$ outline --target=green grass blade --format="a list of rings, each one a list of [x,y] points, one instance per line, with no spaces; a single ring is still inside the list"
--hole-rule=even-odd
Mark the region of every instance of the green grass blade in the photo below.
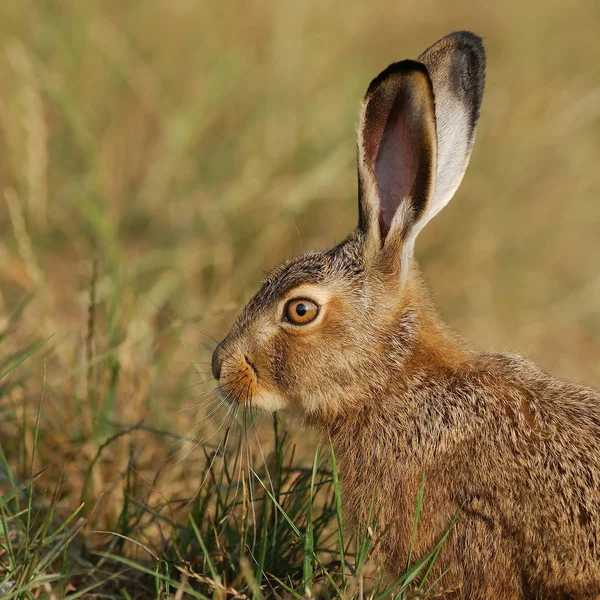
[[[248,560],[245,556],[240,561],[240,568],[243,576],[248,584],[254,600],[263,600],[263,595],[260,586],[255,577],[253,573]]]
[[[5,494],[0,497],[0,507],[7,506],[10,501],[14,498],[18,497],[21,493],[38,480],[42,473],[39,473],[34,476],[29,478],[24,482],[16,487],[15,487]]]
[[[407,568],[409,570],[417,534],[418,524],[420,517],[422,509],[424,495],[425,481],[425,475],[423,471],[421,478],[421,484],[418,493],[417,500],[414,517],[412,534],[411,538],[411,542],[407,562]]]
[[[250,470],[259,482],[266,492],[266,493],[270,495],[275,505],[301,542],[306,545],[305,539],[287,513],[283,508],[276,500],[252,468],[250,466]],[[328,571],[316,555],[313,552],[313,558],[317,564],[321,567],[325,576],[337,593],[341,596],[342,593],[339,587],[333,579]]]
[[[258,560],[258,564],[256,568],[256,578],[261,579],[264,572],[267,552],[269,541],[270,541],[269,536],[270,510],[269,512],[270,502],[269,496],[265,494],[263,496],[262,522],[261,531],[261,536]]]
[[[307,510],[307,514],[306,533],[304,543],[303,578],[303,586],[305,595],[312,595],[312,582],[314,569],[313,564],[314,557],[316,554],[314,549],[313,512],[314,488],[317,471],[319,456],[319,448],[317,447],[314,458],[311,479],[310,495]]]
[[[0,381],[24,362],[31,356],[41,348],[52,338],[54,334],[40,342],[36,344],[29,350],[18,360],[14,363],[7,369],[4,372],[0,373]]]
[[[2,528],[0,532],[0,537],[4,539],[6,543],[0,544],[0,548],[4,548],[5,551],[8,557],[9,570],[12,572],[17,568],[16,559],[13,546],[10,542],[10,537],[9,520],[7,517],[5,505],[0,502],[0,524]]]
[[[189,520],[196,537],[196,538],[199,543],[206,561],[210,573],[213,580],[216,584],[221,584],[221,579],[215,568],[206,545],[197,525],[194,519],[190,516]]]
[[[117,532],[104,530],[94,530],[90,533],[101,534],[106,534],[122,539],[131,543],[142,549],[151,556],[154,560],[158,561],[160,560],[156,554],[146,545],[137,540],[130,537]]]
[[[106,552],[94,552],[94,555],[122,564],[134,570],[150,576],[154,578],[156,575],[156,571],[145,566],[133,560],[126,557]],[[194,598],[201,600],[211,600],[211,599],[190,587],[184,587],[184,593]],[[161,575],[159,577],[164,580],[168,581],[169,585],[178,590],[180,584],[175,580],[167,576]]]
[[[87,595],[90,592],[104,585],[109,582],[119,578],[124,574],[122,572],[118,572],[113,574],[108,575],[105,579],[98,581],[72,594],[67,595],[63,596],[63,600],[77,600],[77,599]]]
[[[48,584],[53,583],[59,580],[61,576],[60,574],[47,574],[32,579],[26,583],[13,588],[1,597],[3,600],[7,600],[29,598],[36,598],[40,596],[30,594],[32,591],[43,587]]]
[[[460,515],[462,509],[462,505],[453,518],[449,525],[447,530],[434,549],[434,553],[431,561],[420,585],[421,590],[428,578],[431,571],[436,563],[442,548],[450,533],[453,528],[456,524]]]
[[[336,515],[338,527],[338,542],[340,558],[340,564],[342,585],[345,585],[346,581],[345,549],[344,540],[343,521],[342,508],[341,489],[337,465],[337,461],[335,455],[331,438],[329,438],[332,470],[335,501]]]

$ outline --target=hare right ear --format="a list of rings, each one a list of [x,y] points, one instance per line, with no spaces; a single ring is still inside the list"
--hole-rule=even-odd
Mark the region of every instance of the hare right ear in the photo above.
[[[470,158],[484,88],[485,70],[485,53],[481,39],[473,33],[463,31],[450,34],[426,50],[417,61],[405,61],[391,65],[371,83],[364,100],[360,117],[358,136],[359,228],[366,236],[368,254],[387,246],[391,250],[384,255],[401,250],[399,261],[404,263],[410,259],[415,238],[426,223],[449,202],[461,181]]]

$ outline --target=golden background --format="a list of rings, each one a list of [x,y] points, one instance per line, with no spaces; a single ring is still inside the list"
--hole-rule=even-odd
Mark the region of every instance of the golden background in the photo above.
[[[461,1],[345,2],[335,0],[122,2],[69,0],[46,2],[21,0],[0,4],[0,315],[1,373],[38,342],[53,337],[1,382],[0,437],[10,463],[19,469],[18,436],[30,437],[43,387],[36,469],[54,465],[43,476],[48,487],[65,475],[62,507],[75,507],[84,489],[89,498],[118,497],[132,439],[144,440],[137,461],[140,474],[151,482],[159,465],[170,464],[156,485],[161,494],[194,493],[203,454],[189,441],[131,433],[115,440],[103,454],[90,482],[85,483],[86,471],[103,440],[132,424],[218,441],[220,419],[202,414],[211,412],[209,362],[214,337],[219,340],[267,270],[282,259],[341,240],[356,222],[355,123],[359,102],[370,80],[390,62],[414,56],[451,30],[470,29],[484,37],[488,54],[487,83],[479,128],[470,167],[454,200],[423,232],[416,249],[439,309],[452,327],[481,349],[519,351],[560,376],[600,385],[600,26],[598,2]],[[96,522],[111,524],[116,503],[104,502],[96,512]]]

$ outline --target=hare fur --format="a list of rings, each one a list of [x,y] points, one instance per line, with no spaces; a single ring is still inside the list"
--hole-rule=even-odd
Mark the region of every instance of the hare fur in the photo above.
[[[392,576],[404,572],[411,542],[416,498],[425,476],[424,500],[413,555],[423,557],[433,548],[458,512],[458,519],[440,553],[431,581],[446,571],[440,585],[445,597],[475,600],[600,599],[600,393],[553,377],[517,354],[479,354],[450,331],[438,317],[413,256],[414,241],[425,224],[447,204],[462,180],[472,149],[484,87],[485,53],[481,39],[470,32],[456,32],[435,43],[416,60],[392,64],[370,84],[360,111],[358,137],[359,223],[347,239],[331,250],[310,253],[277,266],[245,308],[213,354],[213,371],[224,399],[267,411],[288,410],[300,415],[306,426],[319,428],[332,441],[343,480],[344,511],[351,522],[364,522],[372,502],[379,519],[378,556]]]

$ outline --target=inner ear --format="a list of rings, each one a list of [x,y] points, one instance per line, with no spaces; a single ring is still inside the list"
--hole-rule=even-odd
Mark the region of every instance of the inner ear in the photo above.
[[[414,61],[404,61],[391,65],[372,82],[366,94],[359,132],[359,153],[362,149],[359,165],[359,178],[363,188],[360,203],[360,224],[379,238],[380,243],[384,245],[392,230],[405,238],[412,226],[425,211],[432,191],[436,151],[435,113],[432,87],[426,67],[421,63]]]
[[[421,120],[411,113],[414,105],[411,87],[403,86],[395,96],[384,129],[374,165],[374,172],[380,199],[379,226],[382,239],[387,237],[393,220],[401,203],[410,199],[410,206],[403,207],[404,210],[410,210],[412,219],[417,220],[424,211],[427,199],[428,171],[425,163],[431,162],[431,157],[423,146],[422,141],[425,131]]]

